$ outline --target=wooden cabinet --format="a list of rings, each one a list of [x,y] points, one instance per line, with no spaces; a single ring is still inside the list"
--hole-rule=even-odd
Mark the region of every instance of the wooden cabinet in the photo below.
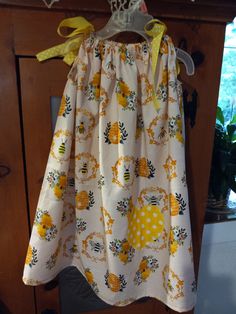
[[[43,286],[35,288],[23,285],[22,278],[23,266],[38,197],[47,160],[52,136],[50,100],[52,96],[61,96],[69,69],[62,61],[57,59],[40,64],[35,57],[36,53],[62,41],[56,34],[57,25],[65,16],[82,15],[88,18],[99,30],[109,17],[108,6],[105,0],[101,4],[96,1],[66,1],[67,5],[61,1],[50,11],[45,8],[40,1],[4,1],[0,1],[0,60],[0,89],[1,93],[0,108],[0,124],[2,130],[0,134],[0,191],[1,195],[0,212],[1,226],[0,231],[1,265],[0,280],[0,299],[10,313],[18,314],[25,313],[40,313],[45,309],[55,309],[59,314],[58,288],[49,291]],[[233,1],[215,1],[224,10],[214,18],[212,14],[207,19],[207,12],[203,13],[204,18],[198,15],[200,11],[191,11],[189,1],[159,1],[158,5],[152,0],[146,2],[151,12],[167,23],[169,33],[177,46],[182,37],[186,39],[189,53],[199,50],[206,56],[204,62],[196,71],[196,75],[190,78],[185,75],[183,69],[181,76],[185,86],[195,87],[199,96],[199,102],[195,127],[191,128],[187,121],[187,144],[186,149],[193,238],[195,263],[197,274],[208,186],[216,109],[218,94],[224,38],[225,23],[236,11]],[[101,311],[105,313],[176,313],[155,300],[140,304],[132,304],[125,308],[117,308]],[[199,8],[212,6],[210,1],[199,1]],[[10,173],[4,177],[5,170],[10,168]],[[186,8],[181,12],[174,8]]]

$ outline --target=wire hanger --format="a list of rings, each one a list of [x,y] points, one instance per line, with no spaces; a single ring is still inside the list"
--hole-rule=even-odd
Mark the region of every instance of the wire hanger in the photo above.
[[[47,7],[47,8],[51,8],[52,6],[55,2],[59,2],[61,0],[42,0]]]
[[[144,37],[146,41],[150,42],[150,38],[147,34],[144,29],[146,24],[154,18],[147,13],[146,5],[144,0],[108,0],[111,8],[112,15],[105,27],[100,30],[96,32],[96,37],[102,39],[106,39],[111,37],[118,33],[128,31],[135,32]],[[187,75],[192,76],[195,72],[195,68],[193,60],[191,56],[185,51],[179,48],[175,48],[176,50],[176,55],[177,59],[185,65]],[[139,10],[141,6],[142,10]]]
[[[130,0],[128,4],[128,0],[108,0],[111,7],[112,15],[105,27],[100,30],[96,32],[96,37],[102,39],[106,39],[111,37],[118,33],[128,31],[135,32],[139,34],[144,37],[146,41],[150,41],[150,37],[146,33],[144,30],[145,25],[154,18],[150,14],[144,13],[140,10],[140,5],[145,1],[141,0]]]

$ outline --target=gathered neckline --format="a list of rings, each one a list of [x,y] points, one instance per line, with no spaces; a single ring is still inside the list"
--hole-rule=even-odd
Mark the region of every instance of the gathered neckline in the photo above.
[[[142,48],[144,46],[149,47],[151,43],[146,40],[145,40],[141,42],[129,43],[125,43],[117,41],[110,39],[102,39],[97,37],[94,31],[90,35],[91,38],[98,43],[99,43],[103,44],[107,46],[111,46],[116,47],[114,46],[121,47],[128,47],[126,48],[138,47]]]

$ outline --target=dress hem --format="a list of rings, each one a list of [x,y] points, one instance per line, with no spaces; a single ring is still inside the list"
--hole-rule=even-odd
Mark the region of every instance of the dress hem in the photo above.
[[[109,305],[113,306],[122,307],[131,304],[144,297],[150,297],[155,299],[161,302],[165,305],[169,307],[171,309],[180,313],[185,312],[187,312],[193,309],[196,303],[197,302],[192,303],[189,307],[185,308],[177,307],[159,297],[155,295],[147,294],[140,295],[135,297],[130,297],[128,298],[133,300],[124,304],[119,303],[121,304],[114,303],[105,297],[103,297],[100,293],[93,290],[96,295],[102,300]],[[56,273],[51,277],[42,281],[39,281],[39,283],[35,282],[36,283],[31,282],[31,279],[27,279],[27,277],[23,277],[22,279],[24,284],[26,285],[33,286],[39,286],[39,285],[47,283],[56,278],[59,273],[66,268],[72,266],[76,267],[87,281],[87,280],[83,273],[79,268],[78,265],[72,264],[71,265],[67,265],[63,267]]]

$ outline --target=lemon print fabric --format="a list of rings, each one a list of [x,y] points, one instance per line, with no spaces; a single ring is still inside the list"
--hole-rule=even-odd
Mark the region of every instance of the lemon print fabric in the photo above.
[[[95,34],[87,34],[83,39],[76,58],[68,74],[49,151],[44,174],[39,174],[38,182],[43,178],[35,213],[29,244],[27,248],[23,276],[23,282],[28,285],[40,285],[50,281],[66,268],[72,265],[77,268],[84,277],[93,293],[108,304],[116,306],[125,306],[143,297],[154,297],[176,312],[188,312],[194,307],[196,296],[196,284],[193,264],[194,256],[194,248],[192,242],[185,160],[185,135],[181,85],[177,78],[175,49],[170,37],[166,35],[162,38],[155,77],[155,89],[160,108],[156,110],[153,99],[152,44],[145,42],[125,44],[109,40],[98,39]],[[42,163],[41,156],[35,156],[34,163]]]

